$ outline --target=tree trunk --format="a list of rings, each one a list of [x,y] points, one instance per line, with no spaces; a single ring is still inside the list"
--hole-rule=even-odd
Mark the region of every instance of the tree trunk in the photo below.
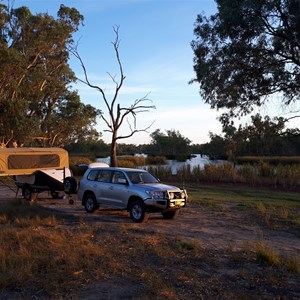
[[[110,166],[112,167],[116,167],[118,166],[117,157],[117,137],[116,139],[117,134],[115,131],[112,136],[112,139],[110,153]]]

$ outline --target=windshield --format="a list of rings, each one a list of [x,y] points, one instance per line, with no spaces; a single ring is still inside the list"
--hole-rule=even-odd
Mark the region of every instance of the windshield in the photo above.
[[[128,177],[133,184],[146,183],[157,183],[159,182],[154,176],[147,172],[135,171],[127,171],[126,173]]]

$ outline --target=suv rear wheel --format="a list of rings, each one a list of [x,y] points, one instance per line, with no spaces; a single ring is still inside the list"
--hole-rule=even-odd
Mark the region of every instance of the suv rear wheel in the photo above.
[[[88,194],[84,196],[84,206],[87,213],[93,213],[97,208],[98,210],[99,206],[96,201],[94,194],[90,193],[88,193]]]
[[[138,223],[146,222],[148,219],[148,213],[146,212],[145,205],[142,201],[138,200],[134,200],[130,206],[129,210],[131,218],[133,222]]]

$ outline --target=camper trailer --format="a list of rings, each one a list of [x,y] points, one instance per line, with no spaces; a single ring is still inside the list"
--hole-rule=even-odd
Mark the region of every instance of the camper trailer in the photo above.
[[[22,190],[23,197],[27,200],[34,200],[37,196],[37,194],[46,191],[50,192],[53,198],[57,198],[59,196],[59,192],[64,192],[70,195],[76,193],[77,187],[77,181],[72,175],[69,166],[68,152],[66,150],[59,148],[0,148],[0,176],[13,176],[16,186]]]

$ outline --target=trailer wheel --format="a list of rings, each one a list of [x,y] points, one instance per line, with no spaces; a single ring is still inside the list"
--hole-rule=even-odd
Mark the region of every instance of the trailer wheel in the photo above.
[[[64,189],[65,193],[70,194],[75,194],[77,190],[77,182],[75,178],[73,177],[66,177],[64,181]]]
[[[23,187],[22,193],[25,200],[30,201],[32,201],[36,200],[37,195],[36,193],[32,193],[32,191],[29,186],[24,186],[26,187]]]

